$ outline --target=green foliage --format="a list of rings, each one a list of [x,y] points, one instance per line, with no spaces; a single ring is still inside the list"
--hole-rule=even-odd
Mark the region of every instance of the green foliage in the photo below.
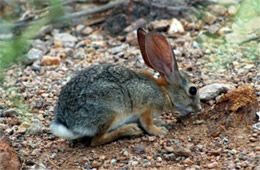
[[[25,29],[18,35],[11,39],[6,41],[0,42],[0,84],[4,90],[6,98],[3,100],[8,100],[9,106],[16,109],[17,113],[19,113],[19,120],[30,122],[33,116],[34,115],[30,114],[31,110],[27,104],[25,104],[23,96],[19,93],[16,87],[8,87],[4,82],[4,74],[6,68],[13,64],[21,61],[23,56],[27,51],[29,49],[31,40],[37,35],[39,29],[43,26],[51,22],[59,16],[63,14],[62,5],[62,0],[50,0],[51,3],[49,13],[44,17],[38,20],[29,26]],[[4,23],[10,25],[10,20],[14,18],[10,16],[11,17],[5,17]],[[11,32],[11,30],[5,30],[1,29],[1,22],[0,24],[0,31],[5,32]],[[4,27],[8,29],[11,29],[11,27]],[[33,0],[36,1],[38,0]]]
[[[31,112],[31,108],[26,104],[25,104],[23,96],[17,91],[16,87],[12,87],[4,85],[3,86],[5,92],[4,97],[5,95],[4,99],[8,101],[8,106],[15,109],[18,114],[18,116],[19,120],[24,121],[30,122],[32,120],[33,116],[30,112]]]
[[[253,18],[258,17],[260,16],[260,0],[246,0],[242,2],[238,12],[236,16],[236,23],[240,25],[241,26],[245,27],[244,23],[248,22],[249,21]]]
[[[34,38],[37,34],[39,29],[59,16],[63,14],[62,5],[61,6],[62,2],[61,0],[51,0],[51,7],[49,11],[48,15],[38,20],[32,25],[27,28],[18,36],[17,36],[10,40],[4,42],[0,44],[1,51],[0,52],[0,80],[4,79],[3,78],[4,69],[11,65],[12,64],[18,62],[22,59],[23,54],[26,53],[30,45],[30,40]]]
[[[210,35],[206,32],[202,35],[199,36],[199,40],[204,39],[200,42],[203,48],[207,51],[206,56],[209,61],[207,65],[211,71],[224,70],[229,67],[234,63],[232,62],[241,63],[256,63],[260,58],[260,22],[260,0],[246,0],[239,4],[239,9],[232,22],[227,23],[225,26],[231,30],[231,32],[222,36],[216,37],[216,35]]]

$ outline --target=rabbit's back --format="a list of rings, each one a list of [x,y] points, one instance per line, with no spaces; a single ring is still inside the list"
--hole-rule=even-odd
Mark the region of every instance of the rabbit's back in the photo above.
[[[108,122],[113,118],[113,114],[117,113],[116,117],[127,117],[124,119],[134,120],[134,112],[138,112],[150,105],[159,107],[163,105],[163,95],[159,86],[148,76],[144,74],[135,72],[125,67],[119,65],[105,64],[100,65],[94,65],[81,72],[66,84],[61,91],[55,112],[57,120],[69,128],[76,133],[80,133],[83,131],[90,136],[94,135]],[[91,129],[91,133],[86,132],[86,129]]]

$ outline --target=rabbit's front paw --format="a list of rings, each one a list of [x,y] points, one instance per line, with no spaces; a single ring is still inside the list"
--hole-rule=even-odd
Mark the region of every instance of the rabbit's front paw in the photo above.
[[[164,136],[168,134],[169,132],[167,128],[163,127],[159,127],[160,131],[159,129],[159,134],[157,135],[161,135]]]
[[[127,125],[128,127],[127,126],[128,132],[127,130],[127,135],[132,136],[138,136],[143,134],[143,130],[142,130],[137,126],[139,125],[135,123],[132,123]]]
[[[161,126],[165,126],[168,124],[166,122],[160,119],[154,119],[153,122],[156,126],[161,127]]]

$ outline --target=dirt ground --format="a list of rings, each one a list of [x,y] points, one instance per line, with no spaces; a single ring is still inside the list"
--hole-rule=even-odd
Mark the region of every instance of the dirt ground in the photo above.
[[[147,134],[133,138],[122,138],[108,144],[94,148],[89,146],[91,139],[72,141],[61,139],[52,135],[49,130],[49,126],[54,117],[53,113],[60,90],[73,75],[77,72],[91,65],[104,62],[120,64],[133,69],[147,69],[141,57],[134,31],[123,35],[111,36],[101,29],[99,25],[88,26],[83,29],[82,24],[65,28],[52,29],[49,33],[32,41],[31,53],[35,56],[41,51],[42,57],[30,62],[14,65],[6,70],[6,80],[0,88],[0,126],[8,137],[21,162],[22,170],[33,169],[125,169],[171,169],[175,170],[182,169],[190,170],[209,169],[241,169],[256,170],[260,169],[260,129],[255,127],[258,121],[255,113],[259,112],[260,100],[260,83],[259,60],[251,60],[243,53],[244,47],[229,47],[230,53],[215,51],[227,47],[217,44],[213,46],[208,45],[213,41],[203,39],[200,33],[205,31],[212,31],[212,25],[217,27],[221,23],[220,28],[230,26],[224,24],[228,15],[227,9],[224,14],[215,13],[216,17],[211,15],[206,20],[194,22],[186,20],[176,20],[184,27],[184,32],[171,34],[164,29],[158,31],[166,36],[173,48],[180,68],[188,73],[192,81],[199,88],[216,82],[226,84],[231,84],[236,88],[243,86],[252,88],[253,99],[245,97],[250,102],[243,105],[244,109],[229,110],[235,103],[221,107],[219,102],[226,94],[218,94],[216,98],[201,102],[203,109],[200,113],[193,114],[183,119],[178,119],[174,113],[162,113],[160,118],[167,122],[167,127],[169,134],[163,137],[151,136]],[[211,114],[219,114],[224,123],[218,126],[218,122],[211,119]],[[228,56],[235,56],[234,60],[227,64],[221,63]],[[212,135],[209,129],[214,126],[219,127],[217,135]],[[232,114],[242,114],[243,119],[232,119]],[[147,29],[162,29],[155,27],[149,23],[143,26]],[[219,62],[225,66],[218,68],[209,64]],[[198,45],[198,37],[204,41],[205,46]],[[155,26],[166,24],[160,20]],[[213,56],[225,56],[219,60]],[[254,119],[246,121],[253,114]],[[231,90],[224,93],[231,94]],[[171,19],[165,22],[170,24]],[[234,101],[230,99],[224,102]],[[254,100],[252,106],[250,100]],[[233,125],[232,121],[238,121]]]

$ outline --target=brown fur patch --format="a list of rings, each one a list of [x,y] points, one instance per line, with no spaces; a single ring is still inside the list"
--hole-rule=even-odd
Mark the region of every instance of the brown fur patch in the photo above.
[[[153,120],[152,111],[150,110],[145,111],[143,114],[142,114],[140,118],[140,122],[142,126],[147,132],[148,133],[152,135],[157,135],[161,134],[161,129],[158,127],[154,125]]]
[[[167,85],[168,82],[167,81],[165,77],[165,76],[157,78],[154,77],[152,73],[146,70],[140,70],[141,73],[143,73],[148,76],[152,79],[154,79],[159,86],[163,86]]]
[[[113,141],[121,137],[128,136],[138,136],[144,133],[143,132],[140,128],[139,128],[137,124],[134,123],[122,125],[122,126],[117,128],[111,132],[108,132],[111,127],[112,126],[113,126],[115,119],[115,115],[112,120],[92,139],[91,146],[93,147],[102,145]]]

